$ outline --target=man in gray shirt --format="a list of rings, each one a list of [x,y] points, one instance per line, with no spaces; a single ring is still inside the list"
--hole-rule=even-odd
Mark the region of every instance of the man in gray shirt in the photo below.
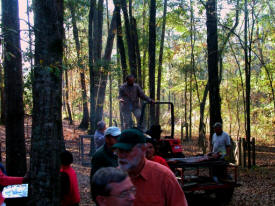
[[[119,92],[119,100],[121,104],[121,111],[123,116],[124,122],[123,129],[125,129],[133,127],[133,121],[131,116],[132,112],[136,118],[137,122],[139,121],[141,114],[140,103],[139,98],[146,101],[150,103],[154,103],[154,100],[145,95],[143,91],[139,85],[135,83],[135,77],[132,75],[128,75],[126,78],[126,82],[120,87]]]

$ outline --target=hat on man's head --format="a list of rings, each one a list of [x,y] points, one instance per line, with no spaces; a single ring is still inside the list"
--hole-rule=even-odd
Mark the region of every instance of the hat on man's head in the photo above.
[[[213,126],[214,128],[219,127],[221,128],[222,127],[222,123],[218,122],[216,122]]]
[[[135,145],[142,143],[146,143],[146,138],[144,134],[140,131],[137,129],[127,129],[123,131],[122,132],[120,136],[117,141],[117,143],[113,145],[113,148],[116,148],[124,150],[128,150],[128,151],[132,149]]]
[[[101,121],[97,122],[97,129],[99,130],[103,130],[105,128],[106,124],[102,119]]]
[[[105,130],[104,135],[105,136],[109,135],[113,137],[116,137],[120,135],[121,134],[121,130],[117,127],[113,127],[115,126],[111,127],[110,127]]]

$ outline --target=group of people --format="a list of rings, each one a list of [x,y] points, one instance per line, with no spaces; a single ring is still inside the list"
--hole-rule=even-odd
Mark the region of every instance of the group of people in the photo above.
[[[139,98],[153,104],[154,100],[147,97],[139,86],[134,83],[135,79],[131,74],[126,79],[126,83],[121,86],[119,92],[119,99],[124,122],[122,133],[118,127],[110,127],[106,129],[106,124],[102,121],[98,122],[96,131],[94,135],[94,140],[96,151],[92,157],[91,164],[91,172],[90,179],[92,200],[99,206],[152,206],[156,205],[161,206],[184,206],[188,205],[185,195],[174,174],[170,169],[166,161],[155,153],[156,147],[156,138],[147,138],[141,130],[133,128],[132,113],[136,118],[138,123],[141,114]],[[216,132],[212,139],[213,152],[220,152],[225,158],[229,155],[230,141],[228,134],[222,131],[222,125],[217,122],[214,126]],[[67,171],[67,175],[72,177],[71,187],[74,187],[76,176],[73,172],[62,167],[62,171]],[[73,192],[78,193],[78,189],[74,191],[66,191],[73,203],[80,199],[78,195],[72,195]]]
[[[140,130],[133,128],[124,130],[120,133],[119,127],[108,127],[105,132],[105,143],[96,152],[92,158],[91,183],[92,199],[100,206],[129,206],[133,205],[138,206],[154,205],[179,206],[185,206],[187,203],[184,193],[172,171],[169,168],[165,160],[160,157],[154,159],[153,142],[146,142],[146,136]],[[161,159],[165,165],[159,164],[159,159]],[[149,160],[146,156],[152,159],[153,161]]]
[[[140,129],[133,128],[132,113],[139,120],[141,114],[140,107],[139,98],[154,104],[154,100],[147,97],[139,86],[135,82],[134,76],[130,75],[126,79],[126,83],[121,86],[119,92],[119,100],[121,104],[121,109],[124,119],[123,132],[117,127],[110,127],[106,129],[106,124],[102,121],[98,122],[96,131],[93,139],[96,151],[92,157],[91,164],[91,173],[90,178],[92,199],[99,206],[180,206],[188,206],[185,195],[175,176],[164,159],[156,154],[156,148],[158,137],[154,138],[148,138]],[[80,202],[80,197],[77,176],[74,170],[71,166],[73,159],[72,153],[68,151],[63,151],[60,156],[61,164],[60,170],[61,186],[61,206],[78,206]],[[230,151],[230,139],[227,133],[223,132],[221,122],[214,125],[215,131],[212,140],[212,151],[221,153],[222,157],[226,159],[229,155]],[[3,186],[11,184],[20,184],[26,181],[26,177],[8,177],[2,169],[0,171],[0,185]],[[2,206],[4,200],[0,192],[0,206]],[[224,171],[216,170],[214,175],[218,175]]]

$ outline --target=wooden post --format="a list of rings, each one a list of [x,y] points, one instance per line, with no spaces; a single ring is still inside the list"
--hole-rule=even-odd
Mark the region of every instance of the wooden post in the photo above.
[[[255,165],[256,167],[256,158],[255,145],[255,138],[252,138],[252,143],[251,141],[252,145],[252,161],[254,162],[252,162],[254,167]]]
[[[238,165],[241,166],[242,166],[242,149],[241,138],[239,138],[237,142],[238,144]]]
[[[243,167],[246,167],[246,143],[247,143],[245,139],[246,138],[242,138],[243,153]]]

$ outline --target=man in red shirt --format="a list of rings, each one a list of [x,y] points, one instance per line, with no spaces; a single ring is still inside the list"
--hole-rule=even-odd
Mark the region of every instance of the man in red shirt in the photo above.
[[[122,132],[117,142],[113,147],[117,149],[118,159],[119,166],[122,170],[127,171],[133,183],[136,188],[136,198],[134,202],[134,206],[154,206],[152,205],[161,206],[186,206],[188,205],[183,191],[180,186],[175,176],[170,169],[162,165],[152,161],[145,159],[146,146],[145,144],[146,142],[144,134],[140,131],[136,129],[127,129]]]

